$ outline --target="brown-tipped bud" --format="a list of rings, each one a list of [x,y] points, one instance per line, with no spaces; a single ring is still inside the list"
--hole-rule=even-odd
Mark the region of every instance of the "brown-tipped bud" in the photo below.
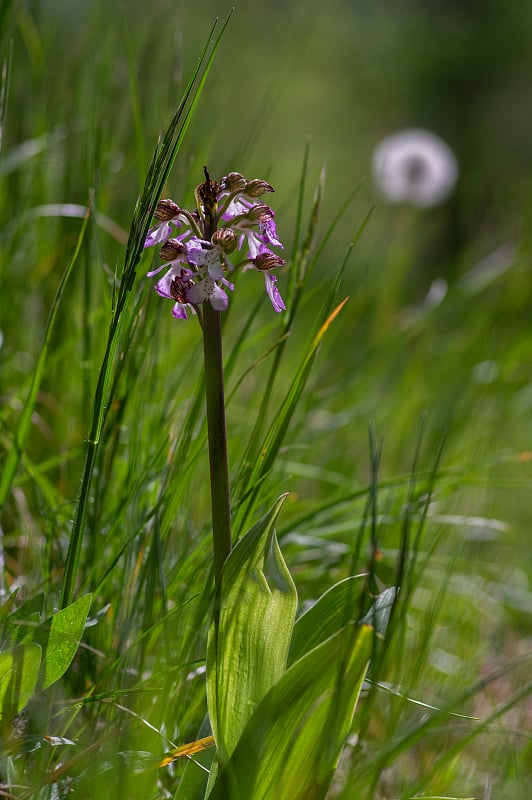
[[[271,219],[274,217],[274,213],[272,209],[268,206],[264,204],[257,204],[250,209],[247,214],[247,218],[253,221],[265,219]]]
[[[196,188],[195,193],[198,211],[207,220],[209,227],[212,223],[212,220],[216,213],[217,209],[217,201],[220,188],[218,182],[211,179],[206,167],[204,167],[204,172],[206,180]]]
[[[175,202],[170,199],[164,199],[158,202],[154,217],[158,220],[164,222],[166,222],[174,218],[179,214],[181,209],[179,207]]]
[[[185,246],[178,239],[172,238],[166,241],[159,254],[162,259],[166,261],[172,261],[185,254],[186,250]]]
[[[228,191],[232,193],[239,190],[242,191],[245,189],[248,182],[241,173],[235,172],[231,172],[221,179],[220,187],[222,191]]]
[[[221,248],[226,253],[230,253],[235,250],[237,243],[237,236],[234,231],[228,228],[221,228],[215,232],[211,238],[212,244]]]
[[[258,197],[266,193],[275,191],[273,187],[265,181],[260,179],[254,179],[247,182],[245,186],[244,192],[247,196],[252,197]]]
[[[273,253],[262,253],[258,255],[252,261],[257,270],[264,271],[269,271],[276,268],[284,266],[287,262],[285,260]]]

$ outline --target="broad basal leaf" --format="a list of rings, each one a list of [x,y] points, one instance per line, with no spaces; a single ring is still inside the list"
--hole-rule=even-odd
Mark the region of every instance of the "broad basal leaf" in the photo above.
[[[312,800],[321,800],[325,797],[347,736],[351,729],[355,707],[366,671],[371,651],[373,631],[369,626],[358,627],[350,623],[295,662],[265,696],[251,717],[229,762],[221,773],[210,795],[209,800]]]
[[[297,593],[279,548],[274,529],[274,524],[284,500],[284,496],[278,499],[268,514],[259,521],[236,545],[224,565],[221,584],[218,625],[213,623],[209,635],[207,663],[207,693],[209,714],[220,761],[224,763],[233,751],[245,726],[257,705],[283,674],[286,668],[288,650],[297,604]]]

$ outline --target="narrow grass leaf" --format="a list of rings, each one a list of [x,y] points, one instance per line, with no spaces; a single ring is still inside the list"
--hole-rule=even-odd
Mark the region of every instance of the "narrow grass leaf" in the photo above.
[[[51,337],[59,306],[67,283],[79,255],[87,227],[89,216],[87,212],[71,259],[64,272],[59,284],[48,319],[40,352],[32,377],[31,385],[15,432],[12,445],[9,449],[4,463],[0,478],[0,510],[3,508],[22,457],[30,430],[34,410],[37,397],[44,375]]]
[[[244,510],[239,508],[234,520],[234,529],[237,536],[240,527],[244,525],[254,503],[256,493],[263,479],[272,468],[308,379],[320,344],[329,326],[347,302],[345,298],[326,318],[313,338],[305,354],[293,380],[282,402],[276,417],[265,436],[263,444],[260,449],[260,457],[255,458],[244,480],[245,488],[251,487]]]
[[[257,705],[285,671],[290,640],[297,604],[297,593],[277,542],[274,525],[286,496],[281,496],[268,513],[237,544],[226,561],[223,569],[219,602],[218,624],[214,622],[209,633],[207,664],[207,694],[210,719],[221,762],[225,762],[234,750],[245,726]]]

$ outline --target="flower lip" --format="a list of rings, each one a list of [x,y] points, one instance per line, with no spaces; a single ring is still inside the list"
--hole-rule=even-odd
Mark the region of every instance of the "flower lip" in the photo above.
[[[265,288],[274,309],[278,313],[279,313],[287,309],[282,298],[276,286],[276,282],[277,278],[268,272],[264,272],[265,282]]]
[[[206,277],[198,283],[187,288],[186,295],[187,302],[198,305],[207,300],[215,310],[226,310],[228,305],[228,298],[224,290],[219,287],[216,282],[209,277]]]

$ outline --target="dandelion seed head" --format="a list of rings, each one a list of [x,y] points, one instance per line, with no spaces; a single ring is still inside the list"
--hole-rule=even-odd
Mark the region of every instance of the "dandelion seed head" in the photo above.
[[[376,185],[383,197],[390,203],[405,203],[418,208],[427,208],[441,204],[449,197],[455,185],[458,175],[458,166],[457,161],[451,149],[439,136],[423,129],[406,129],[383,139],[376,148],[373,154],[373,172]]]

